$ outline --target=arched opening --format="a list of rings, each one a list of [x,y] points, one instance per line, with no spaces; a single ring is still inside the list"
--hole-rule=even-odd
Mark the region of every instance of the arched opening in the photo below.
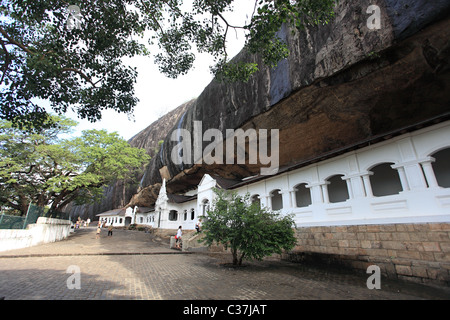
[[[390,195],[397,194],[403,190],[399,176],[397,170],[392,168],[391,165],[394,163],[384,163],[377,165],[370,170],[374,174],[369,177],[370,181],[373,195],[378,197]]]
[[[169,221],[177,221],[178,219],[178,212],[175,210],[170,210],[169,213],[169,218],[168,216]]]
[[[275,189],[277,190],[273,190],[270,194],[271,198],[272,210],[279,210],[283,208],[282,196],[279,189]]]
[[[256,195],[251,196],[250,200],[252,204],[255,203],[259,205],[260,207],[260,198],[259,194],[254,194]]]
[[[431,156],[436,160],[432,164],[432,166],[438,185],[445,188],[450,188],[450,148],[446,148],[435,153]]]
[[[296,206],[297,207],[306,207],[312,204],[311,196],[309,188],[306,187],[306,183],[302,183],[294,187],[295,192]]]
[[[334,203],[346,201],[348,198],[349,200],[349,195],[346,182],[342,179],[343,175],[335,175],[327,179],[329,183],[327,186],[328,190],[328,194],[329,200],[330,203]]]

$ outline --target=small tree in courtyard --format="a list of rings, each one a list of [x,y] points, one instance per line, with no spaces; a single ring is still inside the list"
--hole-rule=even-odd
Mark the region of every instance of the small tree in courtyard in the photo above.
[[[281,254],[285,250],[290,250],[295,246],[296,242],[293,229],[294,223],[292,216],[283,216],[266,208],[261,208],[259,203],[250,203],[248,194],[244,196],[240,196],[235,193],[225,191],[215,188],[216,198],[212,206],[204,220],[203,227],[205,234],[203,241],[208,245],[215,243],[219,244],[223,244],[226,248],[230,248],[233,258],[233,265],[241,265],[243,259],[252,259],[261,260],[265,257],[275,253]]]

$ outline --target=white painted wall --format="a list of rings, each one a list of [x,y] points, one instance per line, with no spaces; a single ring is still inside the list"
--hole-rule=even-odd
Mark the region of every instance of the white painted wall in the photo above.
[[[71,222],[68,220],[57,219],[51,218],[39,217],[36,224],[31,224],[24,230],[6,229],[0,230],[0,252],[3,251],[28,247],[40,244],[58,241],[67,238],[70,233]]]
[[[111,224],[115,227],[124,227],[125,225],[125,216],[113,215],[104,215],[99,218],[100,220],[105,222],[105,226],[110,226]]]

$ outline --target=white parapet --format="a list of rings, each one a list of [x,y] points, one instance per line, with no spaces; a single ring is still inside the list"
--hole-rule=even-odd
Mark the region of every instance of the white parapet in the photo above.
[[[0,252],[3,251],[28,247],[40,244],[58,241],[67,238],[70,233],[71,222],[68,220],[49,218],[43,217],[39,217],[35,224],[30,224],[26,230],[16,229],[8,229],[0,230]]]

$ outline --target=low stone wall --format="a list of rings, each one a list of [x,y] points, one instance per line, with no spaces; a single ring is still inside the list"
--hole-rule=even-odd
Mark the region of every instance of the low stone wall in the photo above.
[[[3,251],[28,247],[40,244],[58,241],[66,238],[69,236],[71,227],[71,222],[67,220],[40,217],[35,224],[29,224],[26,230],[6,229],[0,231],[0,252]]]
[[[297,228],[296,235],[299,244],[292,252],[283,255],[283,259],[302,262],[303,261],[318,262],[355,268],[366,271],[368,266],[373,265],[379,266],[382,273],[389,278],[397,278],[422,283],[450,286],[450,223],[430,223],[428,224],[400,224],[376,225],[328,226]]]

